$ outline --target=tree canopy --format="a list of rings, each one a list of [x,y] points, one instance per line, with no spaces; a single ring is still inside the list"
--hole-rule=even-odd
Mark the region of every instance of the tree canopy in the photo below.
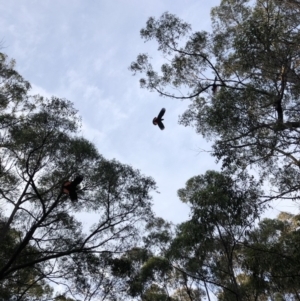
[[[159,71],[153,69],[150,54],[140,54],[130,67],[133,73],[142,72],[141,86],[160,95],[189,102],[189,108],[180,116],[179,123],[185,126],[193,126],[197,133],[212,141],[212,156],[222,163],[222,171],[208,171],[187,180],[185,187],[178,190],[178,198],[190,208],[189,219],[177,225],[155,216],[152,210],[152,193],[156,188],[156,182],[132,167],[103,157],[92,143],[80,135],[81,120],[71,101],[55,97],[49,98],[30,94],[30,84],[15,69],[15,62],[0,53],[0,300],[57,301],[90,300],[193,301],[205,300],[234,301],[300,300],[299,214],[281,212],[276,219],[261,218],[272,199],[299,200],[300,82],[300,53],[299,45],[300,5],[298,0],[223,0],[211,10],[212,32],[193,31],[188,23],[167,12],[159,18],[150,17],[141,32],[141,37],[146,41],[157,40],[158,50],[166,60]],[[83,180],[77,188],[78,200],[67,195],[63,185],[81,176]],[[64,292],[55,292],[55,284],[64,287]],[[250,172],[250,167],[255,167],[255,172]],[[272,188],[266,191],[264,184]]]
[[[234,182],[229,175],[223,172],[208,171],[204,175],[191,178],[187,182],[185,188],[178,190],[179,198],[190,206],[190,216],[188,220],[180,224],[176,225],[175,229],[169,224],[160,219],[150,222],[144,241],[144,248],[134,249],[113,261],[113,274],[120,279],[120,287],[127,288],[127,292],[131,298],[140,298],[140,300],[156,300],[183,301],[210,300],[229,301],[300,300],[299,273],[300,261],[298,252],[300,235],[299,228],[299,215],[281,212],[276,219],[266,218],[260,221],[259,217],[266,208],[265,204],[260,202],[260,192],[253,178],[246,177]]]
[[[35,289],[46,290],[43,280],[49,283],[64,284],[69,296],[88,298],[104,298],[115,294],[112,279],[109,275],[109,258],[116,256],[137,244],[144,224],[153,218],[150,192],[156,188],[154,180],[141,174],[138,170],[114,160],[107,160],[100,155],[93,144],[79,135],[80,119],[71,102],[55,97],[48,99],[38,95],[33,96],[29,94],[30,85],[15,70],[13,61],[9,62],[5,55],[1,53],[0,70],[1,82],[0,86],[1,104],[0,118],[1,136],[0,147],[0,192],[2,209],[0,245],[1,253],[0,278],[3,294],[9,290],[12,300],[32,300],[27,296]],[[85,178],[78,191],[78,201],[72,201],[63,192],[62,188],[64,181],[71,180],[79,173]],[[91,221],[90,225],[83,225],[81,214],[89,216]],[[13,292],[16,285],[19,291]],[[35,297],[40,293],[36,292]]]
[[[189,101],[189,108],[178,118],[181,125],[194,127],[196,132],[212,142],[211,155],[222,163],[222,172],[207,171],[204,175],[196,176],[188,180],[185,188],[178,190],[179,198],[190,206],[190,219],[176,226],[175,231],[164,244],[156,241],[157,253],[169,262],[168,269],[174,272],[173,279],[180,279],[178,288],[185,283],[185,292],[190,300],[199,300],[203,296],[209,299],[214,295],[219,300],[300,300],[299,275],[299,263],[295,250],[298,245],[299,227],[298,216],[282,212],[277,219],[259,219],[272,199],[299,201],[299,144],[300,114],[299,107],[300,85],[299,44],[300,6],[298,1],[260,0],[222,0],[219,5],[211,9],[212,31],[193,31],[190,25],[173,14],[166,12],[159,18],[150,17],[140,34],[145,41],[155,40],[165,61],[157,71],[153,66],[150,54],[140,54],[130,67],[133,74],[141,73],[140,87],[157,92],[160,96]],[[188,293],[190,289],[197,289],[205,295],[194,296]],[[255,172],[249,172],[253,166]]]

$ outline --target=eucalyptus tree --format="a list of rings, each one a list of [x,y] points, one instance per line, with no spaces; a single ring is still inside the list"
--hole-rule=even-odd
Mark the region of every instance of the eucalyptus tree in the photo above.
[[[9,277],[0,282],[0,300],[24,300],[28,301],[35,300],[46,301],[52,299],[53,289],[48,285],[44,279],[44,275],[32,266],[26,269],[20,270],[14,273],[14,277]],[[16,230],[10,229],[1,245],[0,252],[0,263],[1,267],[4,263],[4,261],[13,251],[17,244],[17,240],[20,234]],[[27,254],[29,254],[35,250],[31,247],[26,250]],[[1,215],[1,229],[4,225],[3,218]]]
[[[185,188],[178,190],[179,199],[190,207],[189,219],[174,227],[160,219],[149,222],[144,240],[144,249],[135,249],[119,258],[112,261],[112,267],[113,274],[121,279],[121,287],[126,288],[130,296],[139,300],[181,300],[198,301],[212,298],[213,293],[219,300],[233,301],[246,300],[255,300],[253,291],[247,290],[240,280],[243,275],[251,272],[245,269],[243,258],[247,258],[245,246],[249,245],[249,235],[253,231],[255,223],[266,207],[261,201],[259,196],[261,192],[258,183],[251,177],[244,174],[240,179],[234,179],[224,172],[208,171],[203,175],[193,177],[187,181]]]
[[[179,120],[180,124],[195,127],[196,132],[213,141],[212,154],[223,163],[223,167],[229,168],[233,171],[239,171],[251,166],[257,166],[262,179],[270,178],[275,192],[266,196],[298,197],[299,179],[299,137],[300,122],[299,117],[300,73],[300,36],[299,32],[300,18],[300,6],[298,1],[262,0],[251,1],[245,0],[222,0],[220,5],[211,10],[213,32],[199,31],[192,32],[190,25],[169,13],[164,13],[159,19],[149,18],[145,27],[141,31],[141,37],[147,41],[154,39],[158,42],[158,49],[166,59],[159,72],[153,68],[149,54],[140,54],[130,67],[133,73],[142,72],[144,77],[140,79],[141,87],[157,92],[162,96],[190,101],[190,105],[187,111],[183,113]]]
[[[274,300],[300,300],[300,290],[299,281],[300,277],[299,270],[300,266],[299,247],[300,238],[299,227],[299,215],[294,215],[289,213],[281,212],[276,219],[271,219],[267,218],[263,220],[253,229],[247,233],[246,242],[241,249],[239,255],[241,268],[243,272],[239,275],[239,280],[245,295],[257,296],[257,300],[267,300],[268,297]]]
[[[5,248],[9,236],[14,230],[15,240],[9,251],[2,253],[0,269],[0,283],[13,280],[20,272],[33,270],[40,280],[65,285],[68,295],[76,300],[80,297],[89,299],[110,298],[115,294],[112,277],[109,273],[108,257],[118,256],[138,243],[138,239],[145,223],[153,218],[150,192],[155,189],[154,179],[145,176],[136,170],[115,160],[107,160],[100,155],[93,144],[79,135],[80,119],[70,101],[54,97],[47,99],[39,95],[31,96],[29,83],[22,78],[14,68],[14,61],[9,62],[5,54],[0,54],[0,164],[0,199],[2,212],[4,216],[1,228],[0,249]],[[63,193],[62,186],[66,180],[71,180],[80,173],[85,178],[78,190],[78,202],[72,201]]]
[[[179,199],[190,206],[190,215],[188,220],[176,226],[175,235],[170,238],[164,248],[161,248],[160,257],[149,259],[145,262],[140,271],[140,275],[147,275],[152,282],[165,283],[161,279],[161,275],[168,280],[169,288],[177,289],[171,296],[175,301],[177,296],[190,301],[206,299],[224,301],[233,301],[300,300],[299,274],[300,260],[298,249],[300,240],[299,224],[300,216],[282,212],[276,219],[264,219],[260,221],[260,216],[267,207],[261,200],[261,191],[257,182],[246,174],[239,179],[235,179],[225,172],[208,171],[203,175],[193,177],[187,181],[185,188],[178,190]]]
[[[254,223],[263,211],[265,207],[260,204],[259,187],[253,178],[246,176],[234,181],[228,174],[208,171],[203,175],[194,177],[188,180],[185,188],[179,190],[178,194],[181,200],[190,206],[190,218],[177,226],[176,235],[165,255],[175,269],[186,275],[189,281],[193,280],[205,291],[208,298],[212,292],[217,296],[224,291],[230,296],[230,300],[246,300],[237,279],[241,269],[236,257],[245,240],[246,234],[253,227]]]
[[[133,300],[150,301],[202,301],[205,294],[201,287],[197,285],[196,281],[189,279],[186,274],[178,270],[174,269],[166,254],[167,249],[171,246],[174,233],[174,225],[160,218],[155,218],[147,224],[145,235],[143,236],[144,245],[138,248],[133,248],[118,258],[112,258],[110,261],[112,275],[118,280],[115,285],[119,292],[122,292],[125,299],[129,298]]]

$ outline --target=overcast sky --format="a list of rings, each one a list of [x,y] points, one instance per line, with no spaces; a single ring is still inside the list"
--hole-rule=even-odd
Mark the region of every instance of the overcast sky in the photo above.
[[[32,94],[38,93],[48,97],[52,95],[72,101],[82,117],[83,124],[82,135],[92,141],[104,157],[117,160],[130,165],[156,180],[160,194],[154,194],[154,209],[157,214],[175,223],[183,221],[188,217],[189,210],[186,204],[182,204],[177,196],[177,190],[184,187],[185,183],[190,177],[205,173],[206,170],[218,169],[214,159],[207,153],[199,152],[200,149],[210,150],[210,144],[194,132],[194,128],[186,128],[178,124],[178,116],[184,112],[189,102],[159,97],[156,93],[141,89],[139,85],[139,76],[132,76],[128,68],[138,54],[146,52],[155,58],[157,66],[163,58],[158,54],[156,41],[145,43],[141,40],[139,32],[150,16],[158,18],[166,11],[175,14],[192,25],[193,31],[210,30],[210,11],[212,7],[219,4],[219,0],[187,0],[183,1],[173,0],[49,0],[29,0],[25,1],[15,0],[0,0],[0,40],[2,39],[2,51],[17,61],[17,70],[33,85]],[[166,129],[162,131],[152,125],[152,120],[162,107],[166,107],[165,124]],[[279,208],[290,212],[295,208],[291,204],[284,206],[281,202],[277,202],[272,214],[277,216]]]

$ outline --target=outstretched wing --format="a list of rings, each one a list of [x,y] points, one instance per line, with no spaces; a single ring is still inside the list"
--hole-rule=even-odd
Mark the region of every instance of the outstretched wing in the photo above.
[[[164,125],[161,120],[157,120],[157,123],[160,129],[163,130],[164,130],[165,126],[164,128]]]
[[[165,113],[166,109],[164,108],[163,107],[157,117],[158,120],[160,120],[163,116]]]

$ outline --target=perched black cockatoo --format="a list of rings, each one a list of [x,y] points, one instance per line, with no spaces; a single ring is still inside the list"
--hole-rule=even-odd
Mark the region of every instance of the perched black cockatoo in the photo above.
[[[81,175],[78,175],[72,182],[68,181],[65,181],[62,188],[63,188],[63,193],[69,195],[71,200],[72,201],[76,201],[78,200],[76,191],[77,189],[77,185],[78,185],[82,182],[83,178]]]
[[[217,80],[217,76],[216,76],[213,84],[212,89],[213,94],[215,94],[217,91],[217,86],[216,82]]]
[[[158,116],[153,119],[153,123],[154,125],[158,125],[161,130],[165,130],[163,129],[165,128],[163,123],[161,122],[165,119],[162,119],[162,118],[165,113],[166,109],[164,108],[162,108],[158,115]]]

